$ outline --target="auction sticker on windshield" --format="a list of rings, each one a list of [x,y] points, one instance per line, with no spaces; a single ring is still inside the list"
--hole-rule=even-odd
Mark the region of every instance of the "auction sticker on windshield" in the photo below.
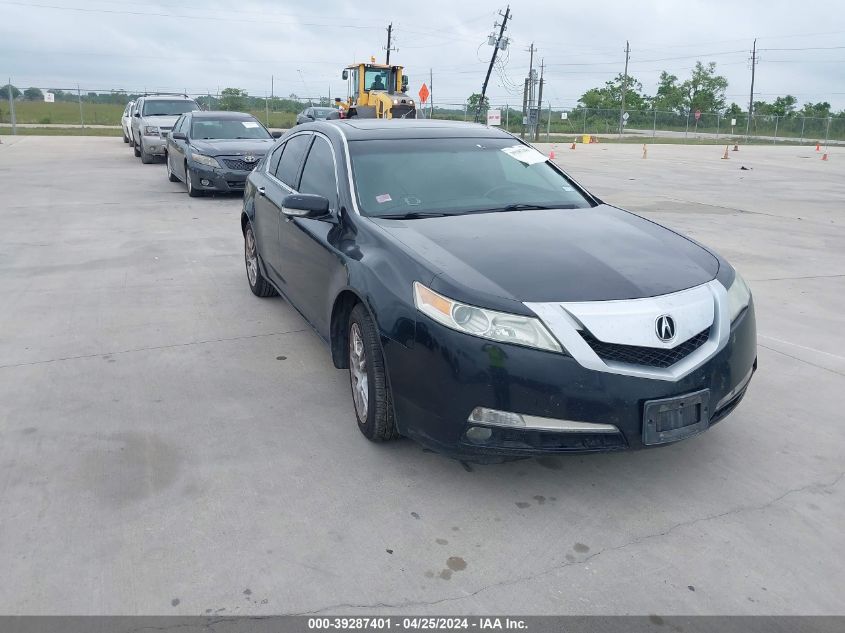
[[[515,159],[527,165],[531,165],[544,162],[547,160],[545,156],[537,150],[531,147],[523,145],[517,145],[504,148],[500,150]]]

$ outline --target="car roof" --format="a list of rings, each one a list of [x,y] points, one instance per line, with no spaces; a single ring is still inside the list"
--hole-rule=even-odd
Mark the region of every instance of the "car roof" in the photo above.
[[[391,120],[385,119],[366,119],[355,118],[351,119],[333,120],[315,125],[329,125],[340,129],[348,140],[362,140],[416,138],[454,138],[458,137],[483,138],[513,138],[510,134],[498,128],[478,124],[459,121],[410,119],[406,120],[402,119]]]
[[[246,119],[255,120],[254,116],[248,113],[227,111],[194,111],[190,113],[193,118],[201,118],[224,119],[241,120]]]
[[[145,101],[161,100],[174,101],[172,100],[194,101],[193,98],[182,95],[150,95],[142,97]]]

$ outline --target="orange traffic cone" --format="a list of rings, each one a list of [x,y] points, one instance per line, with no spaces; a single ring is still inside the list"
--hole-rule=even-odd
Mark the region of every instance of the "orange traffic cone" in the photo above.
[[[816,152],[820,152],[820,144],[821,143],[817,142],[815,150]]]
[[[738,144],[735,144],[732,151],[737,152],[735,151],[739,151]]]
[[[573,141],[570,147],[571,150],[575,150],[576,148],[576,140],[573,140]]]
[[[729,149],[727,144],[725,148],[724,154],[722,157],[722,159],[729,159],[728,151]]]
[[[551,160],[555,160],[555,154],[554,149],[552,149],[549,154],[549,159]]]
[[[828,154],[826,151],[823,155],[821,160],[824,161],[828,161]]]
[[[647,159],[647,146],[645,143],[643,146],[643,150],[642,159]]]

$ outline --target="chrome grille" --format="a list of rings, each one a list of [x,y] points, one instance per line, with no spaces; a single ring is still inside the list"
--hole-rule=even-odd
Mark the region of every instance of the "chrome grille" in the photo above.
[[[580,334],[600,358],[606,361],[612,361],[652,367],[665,368],[672,366],[696,350],[708,340],[709,336],[709,328],[671,349],[667,349],[635,346],[601,342],[588,332],[581,330]]]
[[[249,163],[243,160],[239,159],[223,159],[224,164],[230,169],[241,171],[252,171],[258,163],[257,159],[254,163]]]

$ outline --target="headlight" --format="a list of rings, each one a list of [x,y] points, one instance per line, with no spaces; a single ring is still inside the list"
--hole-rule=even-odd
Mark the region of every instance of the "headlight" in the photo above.
[[[155,126],[144,126],[144,135],[147,136],[159,136],[159,128]]]
[[[211,167],[220,167],[220,165],[216,159],[212,157],[191,152],[191,156],[192,160],[198,163]]]
[[[468,305],[449,299],[431,290],[418,282],[414,282],[414,296],[417,309],[441,324],[452,329],[481,338],[557,352],[563,351],[560,345],[541,322],[536,318],[498,312]]]
[[[728,306],[730,321],[733,322],[740,313],[748,306],[751,296],[751,292],[743,278],[737,273],[735,273],[735,278],[731,286],[728,290]]]

